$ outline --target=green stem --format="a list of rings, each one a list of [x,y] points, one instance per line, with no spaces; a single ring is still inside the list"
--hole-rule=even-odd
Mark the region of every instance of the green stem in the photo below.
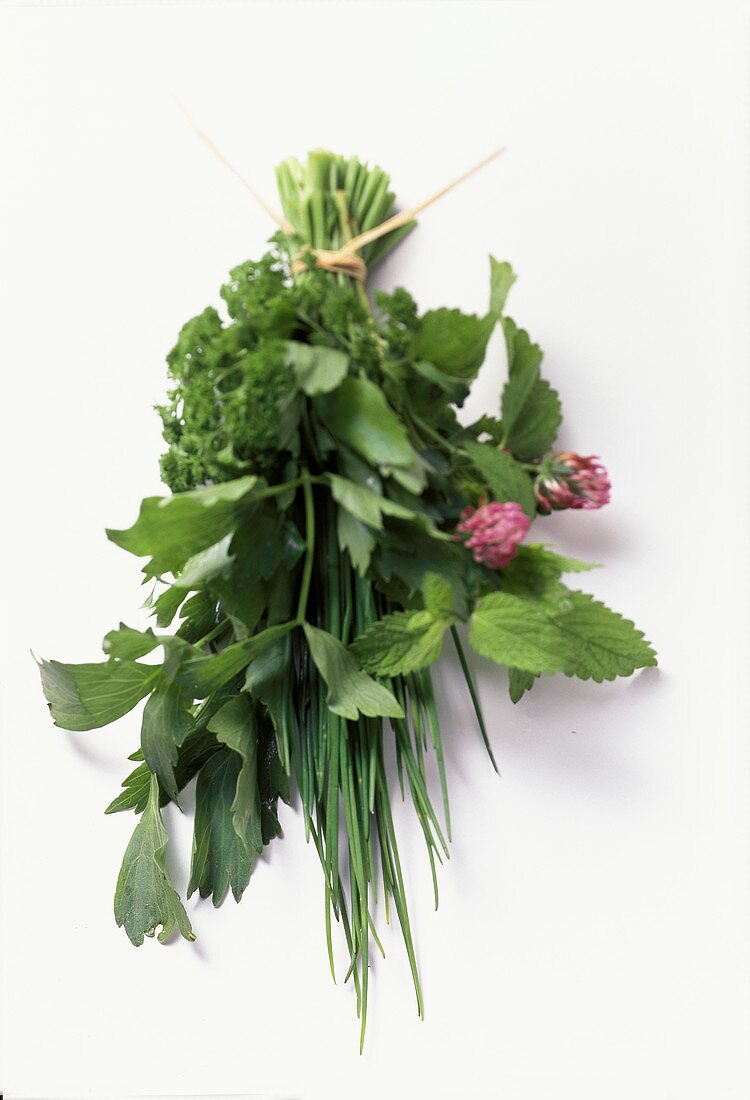
[[[311,582],[314,559],[315,539],[315,523],[314,504],[312,488],[313,479],[306,468],[299,480],[303,488],[305,507],[305,522],[306,552],[297,611],[297,621],[302,622],[305,618]]]

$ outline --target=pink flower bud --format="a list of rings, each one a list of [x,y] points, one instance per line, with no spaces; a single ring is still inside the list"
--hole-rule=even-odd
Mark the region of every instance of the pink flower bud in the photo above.
[[[457,526],[455,538],[460,540],[465,535],[469,536],[465,541],[466,547],[471,550],[475,561],[485,564],[494,569],[504,568],[516,554],[517,548],[527,533],[531,521],[517,502],[491,502],[482,504],[476,509],[468,507],[462,512],[461,521]]]
[[[534,489],[536,498],[541,508],[546,511],[554,509],[598,509],[609,502],[611,486],[606,469],[598,461],[598,455],[583,456],[570,452],[555,452],[548,456],[536,481]]]

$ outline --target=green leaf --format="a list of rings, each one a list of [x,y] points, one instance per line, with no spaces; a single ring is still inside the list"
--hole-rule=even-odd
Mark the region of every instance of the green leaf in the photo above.
[[[508,293],[516,279],[515,275],[509,263],[497,261],[494,257],[490,256],[491,277],[490,282],[490,314],[498,320],[502,314]]]
[[[151,560],[143,569],[150,576],[179,571],[196,554],[219,542],[236,527],[259,480],[254,475],[221,484],[163,497],[149,497],[142,502],[139,517],[131,528],[121,531],[108,529],[107,534],[111,541],[138,556],[150,556]]]
[[[173,801],[177,801],[178,789],[174,770],[178,757],[178,748],[195,726],[194,720],[187,708],[189,701],[185,696],[182,688],[175,684],[158,683],[148,700],[144,709],[141,730],[141,746],[146,764],[151,772],[156,774],[162,787]]]
[[[554,443],[562,418],[561,406],[557,393],[538,375],[543,353],[539,347],[531,342],[527,332],[517,329],[511,318],[503,318],[503,324],[508,348],[509,376],[502,395],[502,417],[507,444],[514,455],[523,460],[533,459],[545,453]]]
[[[435,616],[450,616],[454,611],[454,589],[448,580],[439,573],[426,573],[422,585],[422,593],[426,608]]]
[[[464,314],[460,310],[443,308],[423,314],[413,340],[412,355],[417,360],[427,360],[453,378],[468,382],[475,376],[485,358],[486,346],[496,322],[496,317],[491,314],[481,318],[475,315]]]
[[[309,396],[329,393],[338,387],[348,373],[349,359],[342,351],[327,347],[289,341],[287,345],[287,361],[291,367],[299,387]]]
[[[160,674],[159,668],[130,661],[113,661],[89,664],[65,664],[54,661],[41,661],[40,666],[43,689],[56,725],[68,730],[83,731],[105,726],[126,714],[145,696],[149,694]]]
[[[578,591],[572,591],[569,596],[573,608],[559,618],[559,627],[567,639],[572,653],[572,661],[565,671],[569,675],[598,682],[631,675],[636,669],[657,665],[657,659],[654,651],[634,624],[589,595]]]
[[[134,660],[149,653],[162,644],[162,640],[155,635],[151,629],[142,632],[127,626],[121,622],[118,629],[110,631],[104,638],[103,649],[108,657],[125,660]]]
[[[502,502],[516,501],[528,516],[533,517],[536,513],[536,501],[534,496],[532,480],[515,459],[490,443],[466,442],[463,448],[477,470],[495,500]]]
[[[231,807],[234,830],[250,854],[260,853],[263,848],[261,825],[261,812],[257,778],[258,771],[257,750],[258,731],[252,700],[246,695],[237,695],[226,702],[210,721],[208,727],[216,736],[219,741],[238,754],[242,761],[242,767],[237,781],[236,794]]]
[[[386,616],[375,623],[351,644],[350,650],[365,671],[382,676],[392,676],[405,675],[425,667],[435,661],[440,655],[445,631],[455,620],[451,617],[437,617],[429,610],[410,611],[398,611]]]
[[[564,671],[572,661],[571,648],[556,621],[545,612],[543,608],[517,596],[504,592],[497,592],[480,599],[470,620],[469,639],[471,645],[478,653],[500,664],[518,668],[536,674]]]
[[[360,576],[364,576],[369,566],[372,551],[375,545],[375,539],[369,528],[342,507],[338,512],[337,519],[337,537],[340,548],[348,552],[353,567]]]
[[[200,725],[190,733],[178,749],[178,759],[174,770],[175,780],[178,790],[182,790],[195,775],[203,764],[216,750],[216,740],[213,734],[209,733],[204,725]],[[122,785],[124,789],[110,804],[105,811],[106,814],[132,809],[139,813],[145,808],[148,798],[151,774],[146,764],[142,763],[127,776]],[[160,805],[166,804],[171,799],[162,788],[160,796]]]
[[[368,488],[338,475],[329,474],[328,478],[334,500],[362,523],[377,530],[383,527],[383,514],[409,520],[415,518],[415,512]]]
[[[589,596],[579,592],[569,592],[565,610],[560,611],[539,602],[505,592],[497,592],[485,597],[478,604],[471,620],[469,638],[472,645],[480,654],[502,664],[535,674],[560,672],[599,682],[630,675],[638,668],[656,664],[655,654],[632,623]]]
[[[537,677],[533,674],[526,671],[511,667],[508,671],[509,675],[509,692],[511,700],[514,704],[519,702],[525,692],[530,691],[536,681]]]
[[[215,655],[190,657],[183,662],[177,673],[177,680],[198,699],[207,697],[240,672],[256,657],[275,641],[289,632],[296,624],[292,622],[270,627],[248,639],[230,645]]]
[[[115,895],[115,917],[117,925],[124,928],[131,942],[138,947],[142,944],[145,936],[153,936],[157,927],[163,928],[158,937],[160,943],[168,938],[176,925],[184,939],[195,940],[188,917],[177,893],[169,880],[164,855],[168,839],[159,808],[159,786],[156,776],[151,776],[148,803],[128,845],[118,878]]]
[[[196,802],[193,845],[190,874],[187,891],[188,898],[197,890],[203,898],[213,895],[213,906],[220,906],[230,888],[238,903],[249,881],[254,855],[250,853],[234,828],[232,809],[242,765],[237,754],[221,748],[213,754],[200,770],[196,787]]]
[[[336,439],[347,445],[372,464],[408,468],[416,461],[417,456],[411,445],[404,425],[388,403],[381,389],[366,378],[347,377],[334,392],[314,398],[316,410],[321,420]]]
[[[361,714],[370,717],[404,717],[403,709],[391,692],[383,685],[374,680],[361,669],[352,655],[341,642],[328,633],[305,623],[304,629],[311,655],[315,664],[328,687],[327,705],[332,712],[353,721]]]

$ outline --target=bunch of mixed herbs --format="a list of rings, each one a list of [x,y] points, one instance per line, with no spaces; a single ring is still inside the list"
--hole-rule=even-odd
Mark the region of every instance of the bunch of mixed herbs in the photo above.
[[[328,953],[333,972],[332,917],[342,924],[364,1037],[370,945],[380,946],[372,912],[378,882],[402,929],[421,1015],[423,1007],[392,811],[389,757],[394,754],[402,797],[407,786],[427,845],[437,897],[435,863],[447,854],[450,821],[440,728],[429,667],[440,655],[446,634],[456,648],[480,731],[492,758],[487,732],[457,625],[467,623],[470,646],[509,670],[510,695],[517,702],[539,675],[557,672],[602,682],[655,663],[655,654],[632,624],[560,578],[591,567],[524,538],[534,516],[557,507],[596,508],[608,500],[607,472],[592,458],[552,450],[562,420],[558,395],[540,375],[541,351],[503,312],[514,276],[508,264],[491,260],[490,303],[482,317],[444,308],[420,314],[407,290],[376,294],[374,311],[360,281],[316,267],[313,249],[332,249],[388,217],[394,202],[387,175],[356,160],[317,152],[303,166],[291,159],[278,168],[279,194],[293,234],[278,233],[265,257],[236,267],[221,292],[228,320],[211,307],[185,325],[168,360],[172,387],[161,413],[167,447],[160,469],[173,495],[146,499],[132,528],[107,532],[112,542],[148,560],[142,572],[156,585],[149,601],[158,631],[119,626],[105,637],[102,664],[41,663],[44,690],[57,725],[82,731],[112,723],[146,698],[135,768],[106,812],[133,810],[140,816],[117,881],[114,916],[136,946],[157,930],[195,938],[163,857],[168,839],[159,809],[197,776],[194,842],[188,889],[220,904],[230,889],[239,901],[258,853],[281,832],[276,805],[299,795],[306,834],[318,851],[324,875]],[[498,323],[505,333],[510,370],[498,415],[463,428],[456,418]],[[435,752],[442,790],[442,816],[433,805],[424,769],[427,750]],[[360,253],[370,269],[411,226],[366,245]],[[160,646],[161,664],[141,660]]]

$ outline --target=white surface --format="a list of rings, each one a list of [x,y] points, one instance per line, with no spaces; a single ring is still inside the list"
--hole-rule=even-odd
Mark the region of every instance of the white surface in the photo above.
[[[410,1096],[567,1100],[696,1100],[746,1097],[748,1001],[747,501],[748,353],[748,21],[744,8],[487,4],[274,4],[4,9],[0,53],[3,130],[2,273],[4,589],[3,867],[4,1087],[7,1098],[259,1092],[305,1100]],[[266,196],[273,197],[272,165],[317,144],[362,154],[392,170],[401,201],[413,202],[504,142],[507,157],[432,210],[380,277],[412,288],[421,306],[485,307],[488,251],[512,261],[520,276],[510,311],[545,347],[547,374],[564,396],[564,443],[603,455],[614,480],[613,505],[601,513],[560,515],[534,530],[567,552],[606,562],[588,586],[641,624],[658,647],[663,668],[605,687],[549,679],[514,709],[496,668],[478,667],[503,779],[492,774],[451,661],[441,675],[455,834],[438,914],[432,913],[427,867],[412,812],[399,813],[428,1015],[419,1023],[397,934],[387,937],[388,959],[375,965],[366,1055],[358,1058],[352,992],[331,986],[326,967],[320,870],[294,810],[239,907],[189,903],[198,943],[132,948],[112,919],[112,890],[133,817],[102,817],[139,736],[135,714],[104,731],[70,735],[51,727],[28,648],[65,660],[98,660],[100,637],[120,620],[141,623],[138,563],[106,541],[102,528],[131,523],[141,497],[158,491],[159,425],[150,408],[165,392],[164,356],[183,321],[217,299],[227,269],[261,250],[269,223],[187,128],[172,99],[175,93]],[[475,411],[494,408],[502,366],[496,345],[472,403]],[[185,886],[191,822],[168,814],[180,886]]]

